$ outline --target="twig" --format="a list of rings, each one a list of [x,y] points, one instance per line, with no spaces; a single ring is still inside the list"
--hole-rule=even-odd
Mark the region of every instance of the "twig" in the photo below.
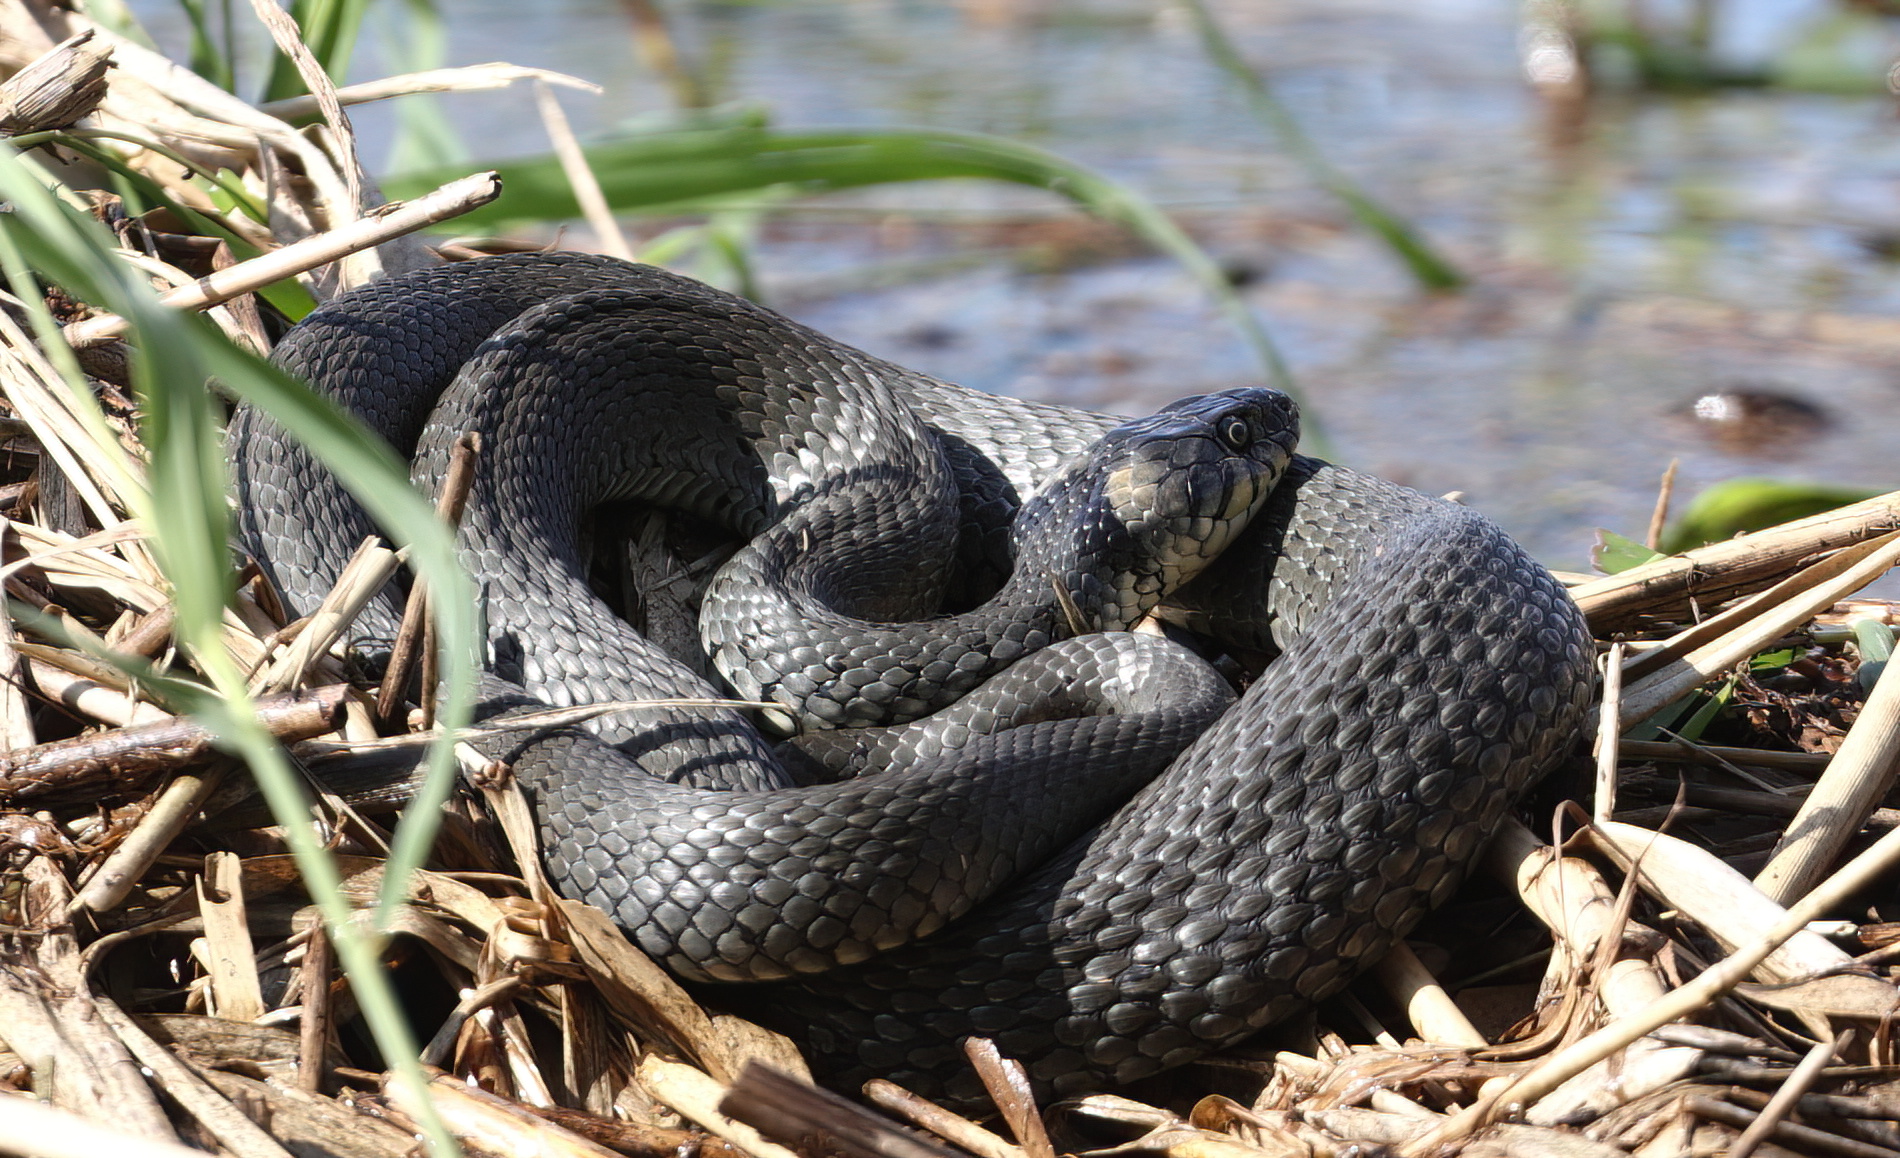
[[[1622,730],[1620,723],[1625,642],[1619,637],[1611,645],[1603,660],[1598,733],[1596,740],[1596,776],[1592,815],[1598,821],[1608,820],[1615,812],[1619,755],[1618,742]]]
[[[954,1152],[906,1130],[895,1123],[833,1093],[794,1079],[762,1063],[750,1063],[720,1102],[719,1111],[804,1154],[848,1155],[852,1158],[957,1158]]]
[[[93,1001],[101,1019],[120,1039],[135,1059],[152,1074],[165,1093],[199,1122],[234,1158],[290,1158],[289,1152],[193,1070],[152,1037],[109,998],[95,997]],[[124,1153],[115,1148],[111,1153]]]
[[[366,178],[357,153],[355,135],[336,95],[336,85],[303,38],[302,31],[291,14],[272,0],[252,0],[252,9],[269,33],[278,50],[289,60],[317,103],[332,133],[336,167],[347,188],[347,203],[329,205],[333,217],[328,224],[336,225],[338,216],[347,223],[360,218],[364,202],[363,194]]]
[[[0,138],[66,127],[92,114],[107,93],[106,75],[111,65],[111,46],[91,44],[95,32],[86,29],[62,42],[0,84]]]
[[[143,724],[0,753],[0,801],[11,803],[62,801],[85,795],[96,797],[105,786],[133,787],[163,772],[174,770],[201,758],[216,740],[212,730],[192,718],[174,717],[158,723]],[[279,697],[257,704],[257,718],[277,737],[289,743],[319,735],[336,728],[349,689],[339,685],[291,696]]]
[[[1662,476],[1657,497],[1645,539],[1646,546],[1653,551],[1659,548],[1671,505],[1674,487],[1680,463],[1679,458],[1672,458]]]
[[[1573,588],[1570,592],[1596,630],[1603,632],[1625,625],[1641,614],[1661,609],[1685,607],[1689,598],[1716,599],[1757,584],[1798,564],[1801,560],[1900,529],[1900,491],[1753,534],[1741,536],[1647,564]]]
[[[1592,864],[1547,845],[1519,821],[1507,818],[1486,855],[1486,866],[1495,876],[1514,889],[1527,908],[1555,934],[1559,951],[1576,967],[1595,956],[1605,940],[1620,938],[1616,895]]]
[[[175,289],[159,296],[160,304],[179,309],[203,309],[370,248],[489,203],[501,194],[500,176],[491,171],[455,180],[428,194],[407,201],[389,204],[346,226],[312,236],[200,279],[194,286]],[[130,323],[116,315],[99,315],[65,327],[66,341],[76,349],[97,345],[123,335]]]
[[[23,659],[16,651],[14,645],[17,639],[11,616],[0,607],[0,745],[7,749],[17,749],[33,745],[36,740],[30,705],[26,694]]]
[[[1700,744],[1680,739],[1664,741],[1640,741],[1625,739],[1619,744],[1624,757],[1633,760],[1664,760],[1720,767],[1744,765],[1817,774],[1827,767],[1833,757],[1825,753],[1785,752]]]
[[[1723,670],[1743,660],[1841,598],[1861,589],[1900,562],[1900,532],[1883,538],[1879,547],[1841,574],[1759,612],[1740,625],[1625,689],[1620,717],[1624,728],[1631,727]]]
[[[917,1125],[982,1158],[1025,1158],[1024,1150],[970,1120],[884,1079],[873,1079],[864,1084],[863,1093],[868,1101]]]
[[[1592,864],[1545,846],[1524,826],[1511,820],[1495,843],[1488,862],[1493,871],[1515,883],[1526,906],[1554,931],[1556,944],[1548,982],[1562,985],[1563,1007],[1549,1021],[1548,1028],[1531,1038],[1485,1051],[1488,1058],[1528,1057],[1571,1039],[1582,1030],[1582,1005],[1600,1002],[1612,1018],[1638,1010],[1664,995],[1668,989],[1655,964],[1645,959],[1617,956],[1632,926],[1628,913],[1633,891],[1619,898]],[[1589,1065],[1541,1097],[1525,1115],[1533,1124],[1548,1125],[1597,1116],[1688,1075],[1698,1062],[1701,1051],[1643,1038]],[[1588,990],[1573,982],[1589,961],[1593,981]]]
[[[621,231],[583,149],[574,135],[565,114],[551,88],[538,78],[534,83],[537,106],[545,129],[583,215],[595,232],[602,250],[609,255],[630,261],[634,260],[634,254]]]
[[[442,1023],[421,1052],[424,1065],[440,1067],[448,1060],[463,1026],[476,1013],[512,996],[525,986],[522,978],[515,975],[506,975],[481,985],[462,998]]]
[[[59,704],[77,716],[115,726],[140,725],[169,722],[175,718],[157,706],[35,658],[27,665],[34,687],[48,700]]]
[[[1730,1149],[1729,1158],[1747,1158],[1771,1136],[1777,1124],[1784,1120],[1818,1078],[1837,1052],[1837,1041],[1830,1035],[1816,1044],[1775,1092],[1754,1122],[1748,1126]]]
[[[35,1073],[35,1088],[64,1107],[95,1117],[109,1117],[146,1138],[176,1139],[176,1133],[154,1091],[141,1077],[123,1042],[103,1023],[83,973],[83,957],[67,913],[72,891],[61,868],[44,852],[21,856],[17,847],[8,866],[9,926],[24,934],[0,939],[0,1027],[9,1049]],[[0,1145],[13,1136],[0,1124]]]
[[[176,1143],[108,1129],[80,1115],[45,1104],[23,1095],[0,1094],[0,1147],[18,1158],[94,1158],[109,1154],[117,1158],[204,1158],[204,1151]]]
[[[1553,1126],[1593,1119],[1679,1081],[1694,1073],[1703,1056],[1700,1049],[1666,1043],[1647,1035],[1606,1058],[1596,1062],[1537,1101],[1524,1115],[1531,1125]],[[1611,1018],[1639,1009],[1663,995],[1668,989],[1658,969],[1647,960],[1624,956],[1602,971],[1594,987],[1606,1012]]]
[[[426,643],[428,616],[427,585],[419,578],[411,587],[385,673],[377,692],[376,717],[380,727],[387,731],[397,722],[406,689],[414,670],[419,651]],[[459,524],[473,485],[475,458],[480,453],[481,439],[478,432],[466,431],[457,436],[437,501],[437,515],[453,528]],[[425,730],[432,722],[433,712],[425,712]],[[433,694],[425,693],[424,699],[432,706]]]
[[[1640,887],[1699,924],[1727,949],[1742,946],[1753,931],[1771,926],[1785,915],[1785,907],[1763,895],[1747,878],[1710,852],[1679,838],[1622,822],[1597,823],[1591,830],[1592,839],[1621,867],[1627,870],[1641,857]],[[1823,937],[1804,928],[1760,962],[1759,975],[1771,982],[1795,981],[1849,966],[1849,954]]]
[[[1900,758],[1900,679],[1890,662],[1879,678],[1838,751],[1801,806],[1767,863],[1756,878],[1756,885],[1769,897],[1784,902],[1799,895],[1824,873],[1892,784]]]
[[[1900,861],[1900,830],[1894,830],[1844,866],[1789,909],[1786,916],[1757,938],[1637,1014],[1621,1018],[1554,1054],[1517,1081],[1482,1098],[1421,1139],[1400,1149],[1407,1158],[1424,1158],[1494,1120],[1505,1107],[1531,1103],[1589,1065],[1640,1038],[1657,1027],[1693,1013],[1729,991],[1781,945],[1830,908],[1886,876]]]
[[[1783,1121],[1774,1123],[1771,1135],[1773,1139],[1800,1147],[1809,1152],[1821,1151],[1849,1158],[1900,1158],[1900,1151],[1886,1147],[1852,1140],[1808,1126]],[[1699,1095],[1691,1095],[1683,1099],[1684,1108],[1701,1117],[1745,1130],[1758,1120],[1758,1113],[1718,1099]]]
[[[599,84],[553,71],[498,62],[480,64],[400,74],[338,88],[334,91],[339,104],[346,107],[404,96],[431,93],[482,91],[504,88],[521,80],[534,80],[597,94],[603,91]],[[314,95],[304,94],[258,105],[260,112],[288,121],[296,121],[320,112],[320,103]]]
[[[649,1055],[637,1068],[635,1078],[652,1096],[716,1135],[729,1141],[758,1158],[798,1158],[793,1151],[763,1137],[756,1128],[731,1118],[718,1109],[727,1088],[694,1067]]]
[[[234,852],[216,851],[207,855],[204,873],[196,882],[197,903],[204,930],[205,962],[213,1012],[217,1016],[236,1021],[256,1021],[265,1011],[247,915],[241,862]]]
[[[1801,789],[1786,795],[1774,792],[1719,787],[1694,783],[1681,783],[1675,786],[1686,804],[1759,816],[1791,819],[1799,813],[1807,790]],[[1900,827],[1900,808],[1875,808],[1867,816],[1863,825],[1884,830]]]
[[[1055,1158],[1055,1152],[1037,1108],[1027,1076],[1020,1063],[1003,1057],[992,1040],[972,1036],[963,1042],[964,1052],[1019,1144],[1030,1158]]]
[[[176,615],[176,605],[168,603],[143,617],[112,646],[120,653],[152,658],[171,641]]]
[[[313,1094],[321,1092],[325,1075],[333,1009],[331,979],[334,957],[327,928],[319,921],[313,923],[307,932],[299,972],[301,998],[297,1082],[298,1088]]]
[[[1437,980],[1404,941],[1399,941],[1375,967],[1375,974],[1389,995],[1400,1004],[1419,1036],[1427,1041],[1461,1048],[1482,1049],[1490,1044],[1452,1000]]]
[[[1624,681],[1632,682],[1655,671],[1754,619],[1764,609],[1788,602],[1802,593],[1840,576],[1878,549],[1882,540],[1877,538],[1843,548],[1803,568],[1772,586],[1696,623],[1628,660],[1624,666]]]
[[[429,1079],[428,1094],[435,1109],[451,1133],[472,1143],[479,1153],[562,1158],[619,1158],[616,1152],[511,1102],[450,1075],[438,1074]],[[407,1113],[413,1110],[412,1099],[401,1083],[385,1079],[383,1089]]]
[[[222,761],[200,773],[182,775],[169,784],[137,827],[88,878],[70,903],[71,910],[107,911],[117,906],[174,839],[184,830],[218,786],[231,763]]]
[[[24,332],[7,311],[0,311],[0,347],[8,356],[0,358],[0,391],[12,405],[15,414],[29,425],[42,452],[79,489],[89,511],[103,528],[116,528],[125,521],[119,513],[132,507],[131,498],[143,490],[143,471],[111,433],[96,407],[81,401],[43,349]]]
[[[14,651],[37,666],[51,666],[86,681],[122,693],[131,693],[133,689],[132,677],[120,669],[91,654],[61,647],[24,641],[13,644]],[[61,620],[72,636],[103,648],[103,642],[76,620],[61,614],[53,617]]]
[[[251,682],[254,691],[280,690],[296,684],[310,667],[339,640],[372,599],[379,595],[401,564],[402,555],[383,546],[376,535],[367,536],[348,560],[332,587],[295,638],[264,670],[253,675]]]

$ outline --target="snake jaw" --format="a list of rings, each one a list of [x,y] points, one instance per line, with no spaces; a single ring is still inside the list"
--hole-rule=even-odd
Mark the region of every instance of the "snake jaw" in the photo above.
[[[1298,434],[1297,411],[1290,399],[1275,390],[1248,388],[1182,399],[1149,418],[1133,420],[1109,432],[1093,450],[1075,460],[1058,480],[1099,477],[1099,511],[1113,544],[1103,554],[1113,561],[1096,571],[1108,590],[1107,604],[1095,615],[1101,629],[1125,629],[1152,610],[1173,591],[1194,577],[1239,535],[1288,469]],[[1103,459],[1122,463],[1103,471]]]

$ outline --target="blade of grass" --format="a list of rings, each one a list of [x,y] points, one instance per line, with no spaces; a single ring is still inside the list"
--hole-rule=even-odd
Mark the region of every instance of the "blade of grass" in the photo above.
[[[585,152],[610,206],[617,211],[668,214],[730,206],[732,194],[788,190],[809,194],[887,183],[954,178],[1001,180],[1045,189],[1135,233],[1186,268],[1238,326],[1274,387],[1296,394],[1292,376],[1273,339],[1215,262],[1165,214],[1135,191],[1049,152],[998,137],[945,130],[783,130],[745,123],[651,133],[593,144]],[[559,164],[547,156],[497,164],[506,191],[496,204],[465,218],[468,224],[492,226],[512,221],[576,218],[581,212]],[[432,171],[390,178],[385,184],[399,197],[438,184],[450,174]],[[1312,453],[1324,453],[1309,423],[1306,445]]]
[[[20,227],[8,234],[30,267],[74,295],[129,320],[137,351],[132,372],[142,411],[141,435],[150,455],[149,490],[132,499],[153,533],[155,550],[171,582],[177,613],[176,636],[217,690],[199,702],[196,712],[221,738],[222,745],[248,762],[281,823],[310,891],[325,917],[377,1043],[404,1083],[419,1091],[425,1087],[416,1047],[379,959],[381,934],[414,869],[425,859],[453,773],[452,745],[437,744],[423,797],[398,828],[378,908],[368,924],[357,921],[340,889],[341,877],[308,818],[308,801],[283,751],[255,719],[241,668],[223,645],[220,625],[232,586],[223,452],[218,433],[221,415],[206,382],[213,381],[262,409],[311,447],[370,511],[411,547],[413,561],[443,597],[435,603],[447,682],[442,713],[447,737],[469,721],[474,676],[474,595],[457,561],[453,539],[407,482],[407,473],[389,450],[304,387],[230,342],[203,318],[165,309],[140,274],[111,258],[114,242],[102,229],[59,200],[11,150],[0,149],[0,189]],[[455,1154],[457,1147],[423,1100],[423,1126],[440,1154]]]
[[[397,107],[397,135],[390,147],[388,167],[395,170],[420,164],[435,165],[463,164],[468,159],[467,148],[433,96],[420,94],[400,102]],[[400,35],[392,28],[381,38],[384,46],[396,46],[404,69],[415,74],[440,69],[447,58],[448,35],[441,13],[433,0],[405,0]],[[569,83],[570,78],[554,83]]]
[[[260,224],[268,224],[267,210],[244,187],[239,179],[223,170],[211,170],[185,157],[161,142],[148,137],[121,131],[102,129],[65,129],[15,136],[9,140],[15,148],[22,149],[48,142],[69,145],[75,140],[111,140],[129,144],[165,157],[190,172],[195,172],[224,192],[244,214]]]
[[[368,5],[368,0],[299,0],[289,10],[300,30],[305,42],[330,77],[345,77]],[[306,91],[305,82],[294,62],[280,53],[274,60],[266,87],[266,100],[284,99]]]
[[[206,12],[204,0],[178,0],[191,28],[190,66],[193,70],[226,90],[235,90],[235,77],[232,59],[220,52],[215,44]]]
[[[1400,259],[1423,287],[1434,290],[1453,290],[1467,283],[1467,277],[1438,253],[1420,233],[1374,199],[1334,165],[1321,152],[1253,65],[1246,62],[1202,0],[1177,0],[1194,25],[1211,60],[1243,91],[1254,113],[1273,134],[1282,148],[1296,159],[1316,183],[1342,202],[1364,228],[1380,238]]]
[[[227,217],[182,204],[160,183],[116,153],[95,143],[93,132],[50,131],[14,139],[13,144],[22,148],[50,142],[85,156],[107,170],[115,180],[115,189],[134,214],[142,214],[154,208],[167,208],[191,229],[201,235],[221,238],[242,254],[258,253],[257,245],[248,238]]]

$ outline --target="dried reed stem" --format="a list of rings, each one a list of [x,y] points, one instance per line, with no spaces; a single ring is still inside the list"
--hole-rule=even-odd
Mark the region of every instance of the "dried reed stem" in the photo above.
[[[602,86],[583,79],[553,71],[498,62],[478,64],[400,74],[336,88],[335,95],[339,105],[346,107],[410,95],[433,93],[483,91],[503,88],[522,80],[534,80],[596,94],[603,92]],[[286,121],[295,121],[321,112],[320,103],[315,95],[305,94],[259,105],[260,111]]]
[[[1900,529],[1900,491],[1753,534],[1741,536],[1647,564],[1572,588],[1571,594],[1595,629],[1602,633],[1627,624],[1646,612],[1685,609],[1691,600],[1717,601],[1800,565],[1803,560]]]
[[[327,264],[446,219],[465,213],[497,199],[501,190],[499,175],[491,171],[455,180],[424,196],[388,205],[348,225],[310,237],[204,277],[194,285],[160,294],[160,303],[177,309],[204,309]],[[68,325],[64,331],[68,343],[77,349],[97,345],[124,335],[130,323],[114,315],[101,315]]]
[[[1620,718],[1625,729],[1641,721],[1724,670],[1744,660],[1842,598],[1861,589],[1900,562],[1900,532],[1883,537],[1876,548],[1841,573],[1788,597],[1770,608],[1761,610],[1725,633],[1625,689]]]
[[[1809,923],[1856,892],[1886,877],[1900,862],[1900,830],[1894,830],[1820,884],[1760,936],[1635,1015],[1623,1017],[1554,1054],[1506,1088],[1481,1099],[1423,1137],[1400,1148],[1399,1153],[1407,1158],[1425,1158],[1489,1123],[1510,1106],[1532,1104],[1567,1079],[1660,1026],[1697,1011],[1739,984],[1757,965]]]
[[[110,1129],[78,1114],[43,1103],[24,1095],[0,1095],[0,1137],[6,1137],[9,1152],[19,1158],[96,1158],[108,1154],[116,1158],[204,1158],[204,1151],[178,1143]]]
[[[1867,698],[1841,746],[1787,828],[1768,863],[1756,877],[1756,884],[1768,897],[1784,903],[1804,893],[1825,872],[1886,793],[1900,764],[1900,675],[1894,675],[1895,665],[1889,662]]]

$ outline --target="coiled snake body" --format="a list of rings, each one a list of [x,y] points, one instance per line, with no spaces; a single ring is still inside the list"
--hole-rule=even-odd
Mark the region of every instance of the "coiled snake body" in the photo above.
[[[751,540],[706,593],[707,649],[737,689],[799,710],[809,728],[924,719],[862,743],[907,768],[856,782],[792,789],[766,740],[739,713],[636,714],[505,752],[540,799],[550,872],[566,891],[610,909],[641,945],[692,979],[799,978],[774,990],[770,1015],[843,1082],[879,1075],[952,1099],[974,1092],[955,1064],[961,1037],[988,1035],[1056,1094],[1135,1079],[1231,1042],[1335,990],[1452,890],[1514,798],[1565,751],[1587,695],[1588,642],[1573,604],[1543,569],[1477,514],[1290,451],[1291,411],[1270,391],[1208,396],[1138,422],[995,397],[901,370],[687,279],[598,257],[542,254],[488,259],[378,283],[326,305],[288,335],[277,356],[416,458],[419,478],[438,476],[456,432],[481,429],[488,441],[464,530],[465,554],[488,598],[492,712],[537,698],[553,703],[712,693],[588,594],[581,529],[588,506],[626,495],[704,516]],[[367,525],[335,483],[255,414],[240,412],[231,433],[241,531],[294,608],[314,605]],[[1278,655],[1235,706],[1206,665],[1163,641],[1116,633],[1166,597],[1170,617],[1233,645]],[[937,622],[933,644],[905,622],[932,613],[950,557],[962,573],[1016,569],[1003,591],[977,611]],[[1052,553],[1008,520],[1024,504],[1032,521],[1101,520],[1111,538]],[[1167,504],[1168,545],[1151,545],[1123,519],[1137,504]],[[866,549],[857,527],[892,528],[922,512],[925,524]],[[1004,667],[973,699],[925,716]],[[1030,690],[1054,695],[1057,707],[1021,708]],[[1006,772],[1029,784],[1004,803]],[[1099,677],[1106,705],[1076,690]],[[1135,794],[1105,821],[1091,810]]]

